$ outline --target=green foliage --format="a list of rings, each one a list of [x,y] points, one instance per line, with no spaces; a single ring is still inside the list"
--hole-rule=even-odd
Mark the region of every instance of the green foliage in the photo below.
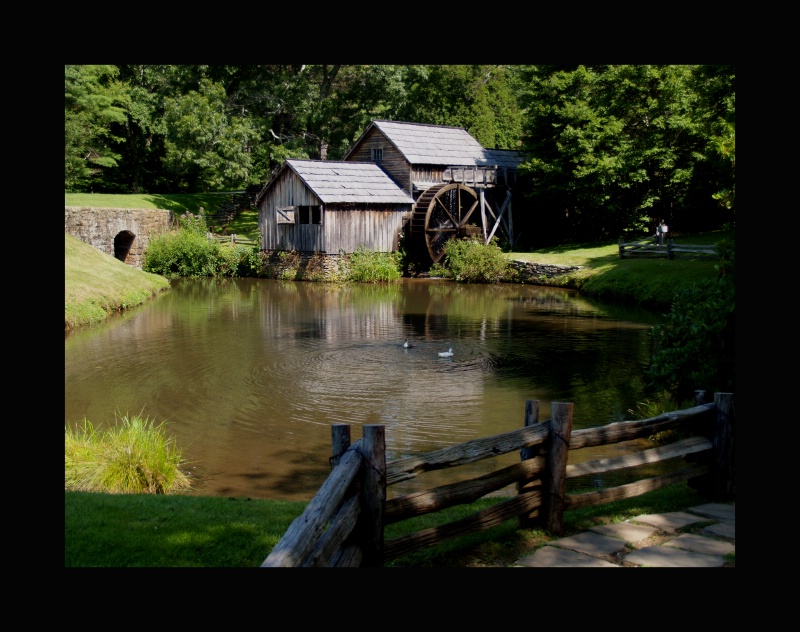
[[[697,231],[715,228],[731,214],[710,197],[721,188],[733,188],[733,162],[728,162],[735,133],[735,69],[730,66],[658,65],[526,66],[520,70],[521,104],[525,109],[526,151],[530,157],[521,169],[534,185],[529,194],[537,209],[535,225],[520,226],[520,230],[580,240],[616,238],[626,231],[652,229],[662,218],[675,230]]]
[[[65,490],[117,493],[148,494],[165,494],[185,490],[190,487],[189,477],[179,469],[185,462],[173,439],[167,436],[164,424],[157,425],[150,419],[137,416],[131,418],[126,415],[122,417],[118,424],[103,432],[98,432],[92,423],[86,419],[77,427],[65,426]]]
[[[231,243],[221,243],[217,252],[217,273],[213,276],[234,277],[256,277],[260,276],[263,268],[262,261],[258,247]]]
[[[485,244],[482,239],[473,236],[466,239],[451,240],[446,246],[444,260],[444,266],[447,270],[447,276],[453,278],[456,282],[479,283],[500,283],[511,274],[512,270],[510,262],[497,244],[497,239],[493,238],[489,244]]]
[[[144,254],[143,270],[170,278],[177,277],[219,277],[258,276],[262,266],[258,247],[225,243],[221,244],[208,239],[206,223],[203,216],[186,213],[178,217],[179,229],[153,238]]]
[[[671,394],[667,391],[661,391],[652,397],[637,403],[636,409],[628,409],[628,413],[632,415],[635,419],[650,419],[668,412],[684,409],[693,406],[694,402],[685,401],[682,405],[673,400]],[[670,443],[683,438],[684,434],[678,430],[670,429],[672,430],[661,431],[649,436],[648,439],[656,444],[663,444]]]
[[[516,96],[513,67],[501,65],[421,65],[404,67],[404,81],[406,89],[403,102],[399,105],[395,119],[430,124],[463,127],[486,148],[518,149],[522,135],[522,112]]]
[[[167,125],[165,144],[164,167],[178,180],[180,189],[188,191],[215,191],[240,188],[246,186],[252,166],[252,158],[248,149],[258,136],[254,124],[249,118],[232,116],[227,111],[227,96],[223,86],[208,79],[202,79],[198,91],[192,90],[183,95],[165,100],[165,121]]]
[[[654,351],[647,374],[654,386],[668,391],[676,401],[689,399],[697,388],[711,392],[735,392],[735,245],[732,237],[719,248],[724,257],[720,265],[718,279],[702,281],[676,294],[667,321],[653,329]]]
[[[70,191],[91,185],[92,178],[100,174],[103,169],[116,166],[120,155],[112,149],[121,142],[122,138],[112,132],[112,124],[125,122],[125,110],[129,97],[129,88],[116,79],[119,73],[117,67],[108,65],[65,65],[65,190]]]
[[[402,276],[402,263],[400,253],[387,253],[371,251],[360,245],[347,259],[347,280],[356,282],[373,283],[399,280]]]

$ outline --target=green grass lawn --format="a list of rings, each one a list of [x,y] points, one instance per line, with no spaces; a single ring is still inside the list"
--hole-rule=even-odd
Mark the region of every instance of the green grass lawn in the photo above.
[[[179,495],[116,494],[65,491],[65,567],[185,567],[252,568],[260,566],[292,523],[305,510],[306,502]],[[392,567],[510,567],[516,560],[555,538],[541,529],[520,529],[513,518],[490,530],[461,537],[431,548],[386,563]],[[566,512],[564,516],[565,535],[572,535],[595,525],[619,522],[638,515],[682,510],[709,500],[682,483],[618,502]],[[426,528],[458,519],[498,502],[497,498],[490,498],[386,526],[385,539],[393,539]]]

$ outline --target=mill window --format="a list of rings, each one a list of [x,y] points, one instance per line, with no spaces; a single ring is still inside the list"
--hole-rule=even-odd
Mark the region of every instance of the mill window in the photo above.
[[[322,224],[322,219],[321,206],[317,205],[313,206],[298,206],[297,223],[300,224],[314,224],[318,225]]]

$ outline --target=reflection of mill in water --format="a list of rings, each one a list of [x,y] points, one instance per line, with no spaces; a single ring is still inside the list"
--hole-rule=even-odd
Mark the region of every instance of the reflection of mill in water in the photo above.
[[[474,326],[462,332],[466,339],[460,342],[452,339],[451,310],[466,310],[464,303],[474,302],[476,297],[451,283],[424,281],[404,288],[402,305],[398,305],[398,295],[387,287],[382,298],[380,291],[369,292],[369,301],[331,300],[321,292],[312,321],[320,324],[316,330],[304,329],[301,335],[310,337],[302,367],[284,387],[291,389],[291,398],[326,403],[326,423],[379,423],[386,426],[388,458],[397,458],[423,450],[434,449],[473,437],[475,433],[475,411],[481,408],[487,369],[491,370],[491,352],[474,337]],[[301,323],[309,323],[308,305],[304,301],[301,313],[293,313],[292,300],[270,302],[276,326],[264,323],[273,332],[275,345],[292,344],[294,353]],[[454,357],[443,363],[437,353],[454,345]],[[499,317],[492,324],[487,317],[478,327],[485,333],[491,326],[499,327]],[[404,348],[406,339],[413,346]]]
[[[353,442],[362,436],[358,424],[385,424],[388,460],[448,447],[456,443],[519,429],[524,423],[525,399],[539,399],[542,420],[547,418],[551,401],[576,401],[576,428],[613,421],[643,397],[634,373],[649,350],[648,325],[636,318],[608,317],[601,308],[567,290],[505,284],[494,287],[464,285],[430,279],[405,279],[395,284],[345,286],[237,278],[224,283],[191,282],[174,284],[171,292],[103,328],[68,336],[65,355],[65,421],[114,419],[114,410],[143,411],[154,419],[167,421],[187,459],[212,477],[200,493],[291,499],[310,498],[325,478],[330,454],[330,425],[353,425]],[[406,483],[428,489],[437,472],[428,472]],[[452,346],[453,358],[439,358],[438,353]],[[471,478],[485,474],[487,470],[463,473]],[[482,462],[487,469],[505,466]],[[415,347],[403,348],[406,337]]]

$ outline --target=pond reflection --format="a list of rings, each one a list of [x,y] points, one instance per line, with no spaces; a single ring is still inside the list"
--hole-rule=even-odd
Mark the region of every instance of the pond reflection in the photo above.
[[[87,419],[100,428],[122,415],[142,415],[166,424],[191,465],[197,494],[309,500],[328,476],[331,424],[352,423],[352,441],[361,437],[360,424],[384,424],[388,460],[523,427],[526,399],[540,399],[541,420],[548,419],[551,401],[569,401],[575,403],[575,430],[627,419],[645,389],[643,370],[650,353],[650,329],[658,317],[643,310],[614,307],[590,300],[571,290],[521,285],[464,285],[441,280],[403,279],[401,283],[338,285],[255,279],[180,280],[163,296],[101,325],[69,334],[65,338],[65,422]],[[396,486],[398,492],[431,486],[430,479]],[[476,464],[472,476],[512,460]],[[604,458],[610,455],[596,452],[578,458]],[[438,352],[453,348],[453,357],[439,357]],[[416,347],[403,348],[406,338]]]

